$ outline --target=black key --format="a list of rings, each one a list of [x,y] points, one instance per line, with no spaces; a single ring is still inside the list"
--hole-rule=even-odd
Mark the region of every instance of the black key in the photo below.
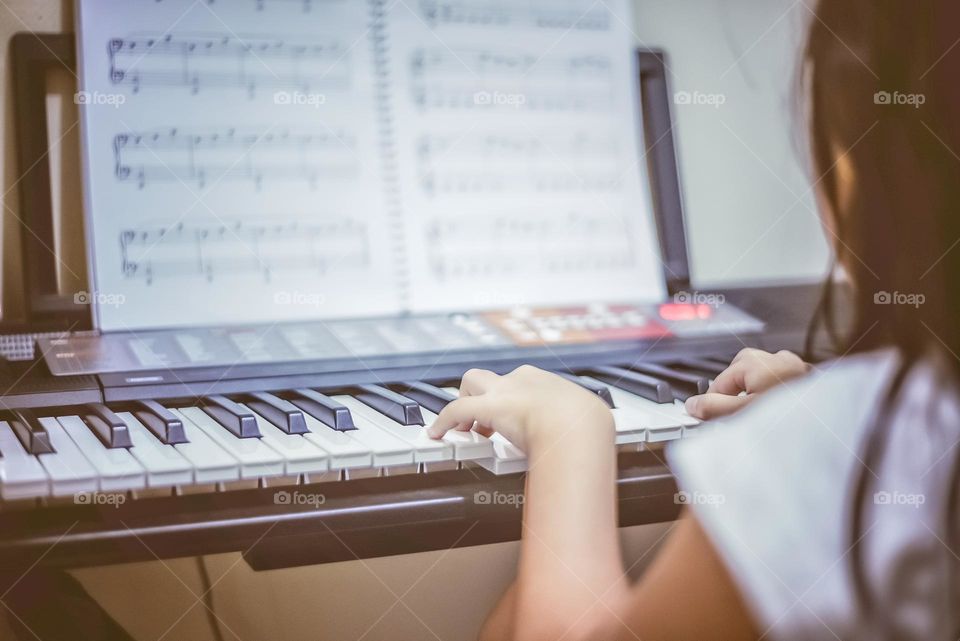
[[[2,419],[7,421],[26,451],[31,454],[55,453],[48,433],[32,410],[25,409],[15,410],[3,414]]]
[[[259,438],[261,435],[253,414],[235,402],[221,395],[215,395],[202,398],[201,407],[204,412],[229,431],[240,438]]]
[[[629,365],[629,369],[663,380],[671,385],[676,399],[684,401],[691,396],[706,393],[709,386],[709,380],[701,376],[676,370],[662,365],[650,363],[638,363]]]
[[[732,363],[733,357],[729,358],[713,356],[701,357],[701,359],[706,363],[711,363],[725,370]]]
[[[449,402],[456,400],[457,397],[443,389],[427,383],[413,381],[402,383],[393,386],[406,397],[415,401],[428,410],[438,415]]]
[[[121,418],[105,405],[98,403],[92,403],[84,406],[84,410],[80,415],[81,419],[108,448],[132,448],[132,442],[128,428]]]
[[[171,445],[188,442],[182,421],[174,415],[166,408],[155,400],[135,401],[130,412],[162,442]]]
[[[705,358],[690,357],[677,360],[670,363],[674,366],[687,370],[703,374],[711,378],[715,377],[725,370],[729,366],[729,362],[723,365]]]
[[[589,370],[588,374],[614,387],[620,388],[647,399],[659,403],[671,403],[674,399],[673,390],[668,383],[644,374],[613,366],[601,366]]]
[[[615,406],[612,395],[606,386],[595,383],[594,381],[586,380],[574,374],[563,372],[554,372],[558,375],[574,383],[599,396],[613,410]]]
[[[290,402],[272,394],[266,393],[251,393],[244,399],[246,406],[285,432],[291,434],[303,434],[309,432],[303,412]]]
[[[358,400],[402,425],[425,425],[418,403],[413,400],[378,385],[362,385],[357,387],[354,395]]]
[[[316,391],[309,389],[298,389],[289,394],[287,398],[293,405],[334,430],[341,431],[351,431],[357,429],[353,423],[352,416],[348,408],[340,403]]]

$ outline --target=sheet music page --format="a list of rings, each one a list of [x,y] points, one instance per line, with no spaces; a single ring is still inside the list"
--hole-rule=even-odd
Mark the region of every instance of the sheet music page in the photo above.
[[[665,292],[641,138],[639,96],[629,0],[600,3],[586,0],[420,0],[402,5],[387,2],[387,24],[400,189],[406,225],[413,309],[436,310],[632,300],[661,301]]]
[[[78,0],[78,26],[85,152],[87,224],[98,324],[105,331],[168,327],[233,325],[507,306],[663,299],[664,286],[641,146],[640,110],[628,0],[594,3],[589,0],[414,0],[404,3],[362,0]]]
[[[400,307],[380,163],[380,136],[372,52],[367,35],[371,15],[368,3],[348,0],[238,0],[227,2],[180,0],[80,0],[78,8],[88,216],[87,221],[95,288],[91,295],[102,330],[253,323],[391,313]]]

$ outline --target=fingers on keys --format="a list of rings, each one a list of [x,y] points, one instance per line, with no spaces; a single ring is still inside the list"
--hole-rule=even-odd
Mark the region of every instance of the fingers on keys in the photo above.
[[[475,422],[481,425],[489,426],[491,422],[489,399],[479,396],[464,396],[450,403],[441,411],[436,420],[429,430],[430,437],[441,438],[443,434],[452,429],[460,431],[467,431],[473,428]]]

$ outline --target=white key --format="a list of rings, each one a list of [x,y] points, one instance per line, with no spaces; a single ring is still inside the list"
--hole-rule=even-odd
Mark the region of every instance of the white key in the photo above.
[[[509,474],[527,471],[527,459],[525,454],[502,435],[495,433],[489,439],[493,446],[493,457],[476,461],[480,466],[497,475]],[[446,387],[445,390],[459,397],[459,389],[455,387]]]
[[[48,476],[39,460],[25,450],[7,422],[3,421],[0,424],[0,497],[6,500],[10,500],[41,497],[49,495],[50,485]]]
[[[344,395],[332,396],[332,399],[348,407],[353,417],[356,430],[349,433],[351,437],[362,442],[370,448],[373,458],[372,463],[374,467],[384,467],[413,464],[414,460],[413,448],[406,442],[378,428],[355,409],[360,403],[351,397]]]
[[[616,445],[639,443],[645,442],[650,438],[648,430],[674,430],[680,426],[671,421],[666,421],[660,417],[655,416],[651,417],[648,413],[640,410],[626,401],[625,391],[614,388],[608,384],[588,376],[581,376],[584,380],[605,386],[610,392],[616,407],[610,410],[614,418],[616,431],[615,440]]]
[[[450,430],[443,435],[442,441],[449,444],[453,447],[453,456],[455,461],[468,461],[494,457],[494,444],[490,439],[472,430],[468,431],[462,431]],[[437,415],[421,407],[422,414],[427,428],[437,420]]]
[[[36,455],[51,480],[51,495],[56,496],[67,496],[72,494],[98,491],[98,481],[96,471],[83,455],[55,418],[46,417],[38,419],[48,432],[51,444],[55,452]]]
[[[372,453],[370,447],[350,436],[357,431],[344,432],[333,429],[309,415],[305,414],[306,424],[310,431],[303,435],[305,439],[322,449],[329,455],[329,466],[331,470],[366,469],[372,468]]]
[[[350,397],[350,404],[343,403],[349,408],[354,419],[359,415],[378,428],[408,443],[414,450],[414,463],[422,463],[448,461],[453,459],[453,447],[449,444],[437,439],[430,438],[424,426],[404,426]],[[425,408],[420,410],[425,413]]]
[[[685,405],[682,401],[676,400],[674,406],[673,413],[683,424],[683,437],[685,438],[699,433],[703,424],[700,420],[694,417],[690,416],[686,410]]]
[[[616,406],[630,409],[632,414],[638,415],[647,431],[646,438],[647,442],[659,442],[678,439],[683,435],[683,422],[675,414],[672,403],[668,404],[659,404],[606,383]]]
[[[128,412],[119,412],[118,415],[128,428],[133,446],[129,451],[143,467],[146,473],[146,483],[149,488],[191,484],[194,478],[193,465],[172,446],[162,442],[134,416]]]
[[[490,438],[494,446],[494,458],[478,460],[478,464],[494,474],[501,475],[527,471],[528,463],[525,453],[500,434],[495,432]]]
[[[82,420],[79,416],[65,416],[56,418],[66,432],[97,472],[100,489],[105,492],[143,489],[146,485],[144,469],[125,448],[107,448]]]
[[[192,465],[195,484],[201,484],[233,481],[239,479],[239,462],[229,454],[176,409],[169,408],[172,414],[181,420],[187,442],[174,445],[174,449]]]
[[[329,471],[329,463],[327,453],[299,434],[290,434],[281,430],[259,415],[246,405],[241,405],[254,416],[262,436],[261,441],[279,454],[284,460],[285,475],[320,473]]]
[[[199,428],[217,444],[240,463],[240,477],[244,479],[255,479],[279,476],[284,475],[284,461],[280,455],[256,438],[239,438],[218,423],[198,407],[179,408],[181,414]]]
[[[657,403],[637,396],[632,400],[640,408],[646,410],[648,416],[654,416],[665,422],[681,425],[680,434],[677,434],[676,428],[665,429],[659,436],[663,436],[658,440],[674,440],[684,435],[688,435],[700,425],[700,421],[687,413],[682,403],[675,401],[671,403]],[[651,437],[651,441],[656,440]]]

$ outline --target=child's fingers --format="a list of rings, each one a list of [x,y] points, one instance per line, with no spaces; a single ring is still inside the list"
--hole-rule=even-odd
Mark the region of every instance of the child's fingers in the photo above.
[[[729,395],[718,393],[708,393],[688,398],[685,404],[686,410],[690,415],[703,420],[707,420],[728,415],[738,411],[752,400],[753,395]]]
[[[476,421],[484,425],[487,412],[487,408],[490,401],[482,396],[465,396],[447,404],[427,432],[433,438],[440,438],[448,431],[452,429],[459,429],[465,431],[471,428]]]
[[[713,382],[709,386],[708,393],[713,393],[731,396],[735,396],[745,390],[745,378],[747,370],[749,366],[744,360],[733,363],[726,369],[714,378]]]
[[[460,396],[464,397],[471,396],[476,396],[484,393],[501,377],[492,371],[481,369],[471,369],[466,372],[462,378],[460,388]]]

